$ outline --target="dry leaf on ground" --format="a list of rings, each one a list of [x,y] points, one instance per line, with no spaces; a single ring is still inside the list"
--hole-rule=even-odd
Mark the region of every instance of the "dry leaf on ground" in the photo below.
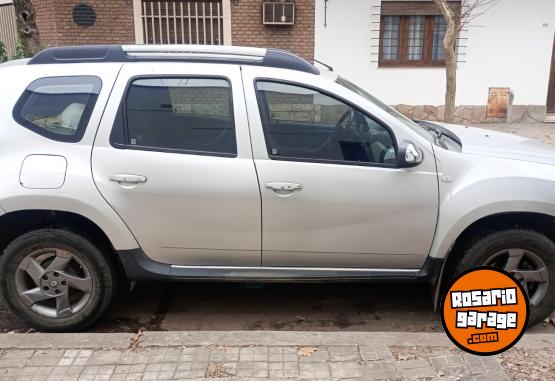
[[[303,356],[308,357],[312,355],[312,353],[317,352],[318,350],[317,348],[311,347],[297,347],[297,355],[299,356]]]
[[[129,349],[137,349],[140,343],[140,340],[143,335],[143,328],[140,328],[138,332],[131,337]]]
[[[228,372],[222,364],[219,364],[209,363],[206,369],[206,377],[209,378],[225,378],[233,376],[233,374],[228,373]]]

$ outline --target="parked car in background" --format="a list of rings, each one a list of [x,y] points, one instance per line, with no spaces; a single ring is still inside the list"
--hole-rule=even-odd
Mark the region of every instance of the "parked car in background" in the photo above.
[[[0,98],[0,250],[0,284],[2,299],[16,315],[44,331],[82,330],[102,316],[114,296],[118,280],[151,280],[274,281],[293,282],[343,280],[361,281],[390,280],[432,283],[437,304],[447,281],[464,270],[483,265],[498,267],[518,276],[530,295],[531,325],[539,323],[555,309],[555,153],[551,147],[520,137],[459,126],[409,120],[344,78],[320,69],[289,53],[270,49],[176,45],[172,46],[98,46],[46,49],[30,60],[0,66],[0,80],[4,90]]]

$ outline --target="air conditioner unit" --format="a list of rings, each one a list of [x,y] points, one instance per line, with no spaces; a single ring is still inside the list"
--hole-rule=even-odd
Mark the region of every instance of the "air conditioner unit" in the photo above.
[[[295,4],[291,2],[263,2],[263,24],[268,25],[293,25],[295,21]]]

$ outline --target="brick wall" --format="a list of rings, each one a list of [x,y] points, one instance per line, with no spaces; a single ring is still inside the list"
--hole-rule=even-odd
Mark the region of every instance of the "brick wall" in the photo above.
[[[309,60],[313,60],[314,54],[315,1],[316,0],[291,0],[295,2],[295,25],[289,26],[267,26],[262,24],[263,0],[231,0],[232,32],[232,40],[234,45],[259,47],[272,47],[291,51]]]
[[[124,44],[135,43],[133,9],[133,0],[33,0],[36,8],[39,31],[42,43],[46,46],[86,44]],[[272,47],[291,51],[311,60],[314,55],[314,24],[315,0],[290,0],[296,3],[295,16],[295,25],[289,26],[265,26],[262,22],[262,6],[263,0],[231,0],[232,34],[232,45],[262,47]],[[87,3],[95,9],[97,16],[96,25],[86,28],[77,26],[73,21],[72,12],[75,4]]]
[[[56,0],[33,0],[33,4],[36,12],[36,20],[39,31],[41,42],[44,46],[53,46],[57,44],[57,27],[55,7]]]
[[[42,43],[46,46],[88,44],[126,44],[135,43],[134,29],[133,6],[132,0],[89,0],[85,2],[74,0],[34,0],[37,16],[37,22]],[[74,6],[82,3],[90,4],[95,10],[97,17],[95,25],[86,28],[76,25],[73,21],[73,10]]]

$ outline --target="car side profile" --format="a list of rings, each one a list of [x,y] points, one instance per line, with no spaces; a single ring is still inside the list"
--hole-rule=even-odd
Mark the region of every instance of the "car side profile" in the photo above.
[[[528,292],[531,310],[530,325],[537,324],[555,310],[555,152],[551,147],[526,138],[461,126],[409,120],[354,84],[328,70],[321,70],[291,53],[271,49],[174,45],[170,46],[89,46],[46,49],[31,59],[0,65],[0,178],[0,289],[3,302],[18,316],[43,331],[69,331],[87,328],[103,315],[119,286],[130,280],[298,282],[336,280],[430,282],[437,306],[450,279],[469,268],[492,265],[515,275]]]

